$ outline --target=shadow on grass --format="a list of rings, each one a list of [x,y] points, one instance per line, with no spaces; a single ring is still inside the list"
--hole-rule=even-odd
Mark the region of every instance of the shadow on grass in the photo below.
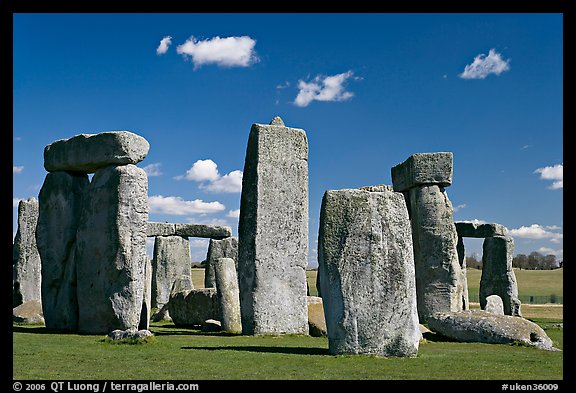
[[[151,329],[151,330],[155,336],[161,336],[180,335],[203,336],[219,336],[224,337],[237,336],[242,335],[237,333],[219,332],[205,332],[198,330],[192,330],[176,329],[168,331],[156,331],[155,329]]]
[[[23,326],[13,325],[12,329],[13,333],[19,333],[42,334],[75,334],[74,332],[62,330],[45,328],[45,326]]]
[[[433,332],[426,332],[422,334],[424,339],[431,342],[458,342],[460,341],[450,338],[449,338]]]
[[[295,347],[267,346],[223,346],[217,347],[195,346],[180,347],[185,350],[206,350],[213,351],[226,350],[241,351],[266,353],[294,354],[299,355],[329,355],[328,349],[324,348]]]

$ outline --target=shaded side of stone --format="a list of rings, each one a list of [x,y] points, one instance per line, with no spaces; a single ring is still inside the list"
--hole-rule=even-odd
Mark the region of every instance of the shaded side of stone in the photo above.
[[[482,238],[498,236],[507,236],[507,230],[503,225],[495,223],[481,223],[467,222],[457,222],[455,223],[458,236],[463,237]]]
[[[508,315],[521,316],[521,303],[518,297],[518,288],[515,274],[512,267],[512,263],[514,248],[514,243],[513,238],[509,236],[501,237],[488,237],[483,241],[482,272],[480,283],[480,291],[479,296],[481,309],[486,308],[486,298],[491,295],[498,295],[502,300],[504,308],[504,313]]]
[[[36,240],[39,253],[41,257],[41,279],[42,305],[46,328],[70,331],[76,331],[78,326],[78,312],[76,262],[75,254],[76,234],[80,221],[84,195],[89,185],[88,175],[58,171],[47,174],[39,194],[39,212],[36,230]]]
[[[151,288],[152,294],[152,307],[161,308],[169,301],[172,288],[177,278],[183,275],[191,276],[191,267],[192,263],[191,259],[189,238],[180,236],[156,236],[154,246],[152,264],[153,271]]]
[[[431,185],[438,185],[444,187],[450,186],[452,182],[453,168],[453,156],[451,152],[436,152],[432,153],[417,153],[412,155],[404,162],[393,167],[391,172],[394,191],[402,192],[418,186]]]
[[[215,288],[203,288],[191,290],[174,291],[171,296],[168,306],[169,313],[175,325],[180,326],[199,326],[209,319],[221,320],[221,311],[217,296],[217,292]]]

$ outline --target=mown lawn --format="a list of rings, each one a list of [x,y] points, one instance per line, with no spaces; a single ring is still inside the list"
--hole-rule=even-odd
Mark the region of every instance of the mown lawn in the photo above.
[[[197,330],[178,328],[170,323],[153,323],[150,329],[156,334],[152,342],[138,345],[116,344],[104,341],[104,336],[49,333],[42,326],[13,326],[13,378],[19,380],[44,379],[171,380],[323,380],[357,379],[384,380],[496,380],[500,379],[523,380],[563,380],[563,351],[546,351],[524,346],[448,342],[439,340],[432,333],[421,344],[416,358],[384,358],[360,355],[352,356],[329,356],[327,338],[295,335],[281,336],[248,336],[201,332]],[[557,347],[563,348],[562,330],[555,325],[560,321],[540,320]]]

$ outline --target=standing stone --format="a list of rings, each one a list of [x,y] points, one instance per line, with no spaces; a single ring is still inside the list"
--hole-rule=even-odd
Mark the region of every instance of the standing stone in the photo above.
[[[469,298],[467,280],[467,270],[465,252],[465,248],[462,236],[458,236],[457,248],[458,260],[460,265],[461,271],[461,282],[463,287],[462,292],[462,310],[469,310]]]
[[[432,313],[444,311],[459,311],[463,309],[463,297],[464,285],[462,281],[462,270],[458,259],[457,246],[458,238],[453,218],[453,208],[444,188],[452,184],[452,153],[442,152],[438,153],[424,153],[414,154],[403,163],[391,168],[394,190],[403,192],[406,198],[411,221],[415,264],[418,311],[420,322],[424,323]]]
[[[88,173],[93,173],[100,169],[110,165],[119,165],[136,164],[146,157],[150,146],[147,140],[141,136],[128,131],[111,131],[95,134],[80,134],[68,139],[57,140],[44,148],[44,167],[48,172],[59,171],[70,171]]]
[[[509,236],[497,236],[486,238],[483,243],[482,268],[482,273],[480,283],[480,307],[484,310],[486,306],[486,298],[490,295],[498,295],[503,301],[504,315],[521,316],[521,303],[518,297],[518,289],[515,275],[512,266],[514,246],[513,238]]]
[[[36,228],[38,217],[38,201],[35,197],[30,199],[20,201],[18,205],[18,227],[13,246],[13,307],[16,307],[26,302],[34,300],[41,301],[41,262],[36,243]]]
[[[46,327],[52,329],[76,331],[78,324],[78,312],[75,246],[77,229],[79,225],[83,202],[84,194],[89,185],[88,175],[84,174],[58,171],[47,174],[39,194],[39,210],[38,223],[36,229],[36,238],[38,250],[41,257],[42,271],[42,306]]]
[[[146,250],[146,233],[148,217],[148,185],[146,172],[134,165],[112,166],[97,170],[85,196],[80,225],[77,232],[76,250],[79,317],[78,327],[79,333],[106,334],[115,329],[124,330],[138,328],[143,300],[145,269],[147,259]]]
[[[205,279],[204,286],[207,288],[216,287],[214,265],[219,258],[232,258],[235,262],[235,269],[237,269],[238,263],[238,238],[234,237],[230,237],[221,240],[213,239],[210,240],[207,254],[205,270]]]
[[[413,248],[410,223],[403,194],[389,191],[373,192],[362,190],[332,190],[325,192],[321,206],[318,251],[320,281],[330,353],[335,355],[346,354],[369,354],[381,356],[416,357],[421,336],[417,311]]]
[[[153,270],[152,283],[152,306],[160,309],[169,301],[172,288],[176,279],[183,275],[191,276],[191,259],[189,239],[187,237],[175,236],[156,236],[154,246],[152,265]]]
[[[213,266],[215,274],[216,288],[222,316],[221,321],[221,330],[228,332],[241,333],[242,331],[238,282],[235,261],[230,258],[220,258],[215,261]]]
[[[491,295],[486,297],[486,305],[484,309],[484,311],[495,314],[500,315],[505,315],[504,312],[504,308],[502,300],[499,295]]]
[[[168,309],[173,322],[177,326],[202,326],[206,320],[212,319],[221,321],[221,313],[220,304],[218,300],[216,288],[184,289],[178,291],[175,284],[175,289],[171,294],[170,300],[168,304]]]
[[[270,125],[253,124],[248,141],[243,175],[239,227],[239,245],[238,268],[243,334],[274,334],[291,333],[308,334],[306,271],[308,251],[308,146],[305,130],[286,127],[280,118],[276,117]]]
[[[144,294],[143,301],[140,318],[139,330],[148,330],[151,316],[152,286],[152,275],[153,271],[152,267],[152,263],[150,259],[146,257],[146,264],[144,282]]]

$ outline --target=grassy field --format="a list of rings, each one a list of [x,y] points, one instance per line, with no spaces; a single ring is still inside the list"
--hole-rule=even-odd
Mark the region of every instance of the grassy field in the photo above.
[[[19,380],[47,379],[52,380],[74,379],[143,380],[345,380],[563,380],[563,351],[545,351],[525,346],[451,342],[442,340],[434,334],[427,334],[421,344],[416,358],[383,358],[362,355],[350,356],[329,356],[327,338],[296,335],[274,336],[248,336],[211,333],[176,327],[171,323],[151,323],[150,329],[155,335],[150,343],[136,345],[116,344],[105,341],[103,336],[52,333],[41,326],[29,326],[13,325],[13,378]],[[556,347],[563,349],[563,329],[557,325],[563,321],[562,305],[522,305],[523,315],[544,328]],[[535,278],[523,272],[517,275],[520,285],[532,285],[534,290],[547,291],[542,285],[552,285],[555,279]],[[193,283],[198,288],[203,287],[204,270],[193,268]],[[315,294],[316,271],[307,271],[311,295]],[[469,286],[475,277],[473,272],[469,277]]]

